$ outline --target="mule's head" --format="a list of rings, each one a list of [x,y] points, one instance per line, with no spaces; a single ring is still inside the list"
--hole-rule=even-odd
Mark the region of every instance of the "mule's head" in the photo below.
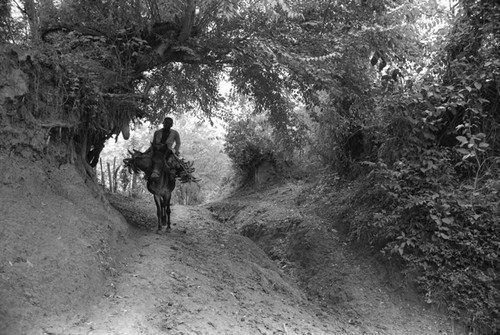
[[[134,149],[134,153],[129,150],[130,157],[123,160],[125,167],[127,167],[130,173],[134,172],[138,174],[141,170],[146,173],[151,169],[151,159],[148,155]]]
[[[161,174],[166,168],[166,159],[171,153],[171,151],[166,144],[152,144],[152,149],[153,147],[151,161],[152,159],[152,170],[150,178],[154,179],[158,178]]]

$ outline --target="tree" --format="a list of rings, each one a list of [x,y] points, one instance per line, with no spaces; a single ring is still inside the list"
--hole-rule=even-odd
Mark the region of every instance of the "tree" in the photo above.
[[[216,116],[216,107],[221,100],[217,89],[222,74],[226,73],[238,91],[251,97],[255,102],[255,112],[267,111],[277,134],[286,140],[289,135],[288,127],[294,120],[290,105],[292,95],[301,94],[308,102],[314,102],[318,90],[326,90],[337,96],[361,95],[367,88],[365,59],[376,47],[380,55],[389,55],[387,44],[383,43],[384,27],[392,23],[384,13],[388,8],[379,1],[358,4],[347,0],[336,4],[323,0],[310,2],[294,1],[259,1],[241,2],[229,0],[197,2],[193,0],[145,1],[64,1],[58,4],[45,0],[35,10],[29,1],[25,2],[26,18],[30,25],[32,46],[41,43],[37,63],[51,78],[43,84],[56,86],[59,108],[58,116],[51,113],[51,120],[33,115],[51,131],[59,133],[63,127],[67,136],[61,139],[74,147],[74,152],[84,166],[95,165],[103,144],[109,137],[122,131],[131,120],[146,117],[154,123],[163,118],[164,114],[200,110],[209,118]],[[381,28],[370,28],[382,23]]]

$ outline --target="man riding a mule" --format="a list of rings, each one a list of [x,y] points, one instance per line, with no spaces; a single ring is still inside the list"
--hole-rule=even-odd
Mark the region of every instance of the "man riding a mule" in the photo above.
[[[163,122],[163,128],[155,131],[152,143],[155,144],[167,144],[168,148],[174,152],[178,156],[180,152],[179,151],[181,144],[181,142],[179,134],[176,130],[172,129],[173,123],[173,119],[169,117],[166,117]],[[149,152],[153,149],[151,147],[145,152]],[[175,147],[174,145],[175,142]]]
[[[147,182],[147,189],[153,195],[157,210],[158,226],[157,232],[161,233],[162,227],[167,226],[167,231],[170,230],[170,202],[177,178],[183,183],[190,182],[198,183],[198,179],[191,174],[194,170],[193,163],[185,160],[178,156],[181,143],[179,134],[176,130],[172,129],[173,123],[172,118],[166,117],[163,123],[163,128],[155,132],[153,138],[150,148],[143,153],[134,149],[133,153],[129,150],[131,157],[123,159],[123,162],[130,172],[144,172]]]
[[[143,153],[151,155],[154,145],[166,144],[168,148],[175,156],[179,156],[180,152],[179,150],[181,145],[180,135],[176,130],[172,129],[173,123],[173,119],[169,117],[166,117],[163,122],[163,128],[156,131],[153,136],[152,145]],[[170,173],[173,179],[179,172],[180,165],[176,157],[171,154],[166,154],[167,159],[166,164],[170,169]]]

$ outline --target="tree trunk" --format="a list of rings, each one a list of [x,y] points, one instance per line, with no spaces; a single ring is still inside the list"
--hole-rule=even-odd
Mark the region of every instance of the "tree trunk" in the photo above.
[[[32,0],[25,0],[24,2],[25,8],[25,12],[28,18],[29,26],[31,34],[32,40],[33,45],[38,45],[40,41],[38,15],[35,2]]]
[[[116,193],[116,183],[117,185],[116,178],[116,157],[114,157],[113,162],[112,177],[111,192]]]
[[[178,37],[178,41],[180,42],[184,42],[185,41],[190,37],[194,22],[195,13],[196,5],[196,1],[194,0],[188,0],[187,2],[185,11],[183,19],[183,26],[181,31]]]
[[[110,164],[109,162],[105,163],[107,164],[108,175],[109,181],[109,191],[112,192],[112,177]]]
[[[113,192],[116,193],[117,193],[118,187],[118,171],[120,170],[120,166],[116,167],[116,157],[114,157],[113,170]]]

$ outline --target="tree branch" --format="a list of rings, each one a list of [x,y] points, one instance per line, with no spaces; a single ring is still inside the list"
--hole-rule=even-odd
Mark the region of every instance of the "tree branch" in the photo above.
[[[50,128],[50,129],[55,127],[68,128],[72,128],[76,127],[76,124],[72,124],[63,122],[53,122],[51,123],[46,123],[39,125],[43,128]]]
[[[146,0],[147,6],[149,10],[152,22],[160,22],[161,19],[159,13],[158,5],[156,0]]]
[[[123,94],[111,93],[101,93],[100,95],[105,98],[122,99],[128,99],[139,100],[147,98],[147,95],[145,94],[124,93]]]

